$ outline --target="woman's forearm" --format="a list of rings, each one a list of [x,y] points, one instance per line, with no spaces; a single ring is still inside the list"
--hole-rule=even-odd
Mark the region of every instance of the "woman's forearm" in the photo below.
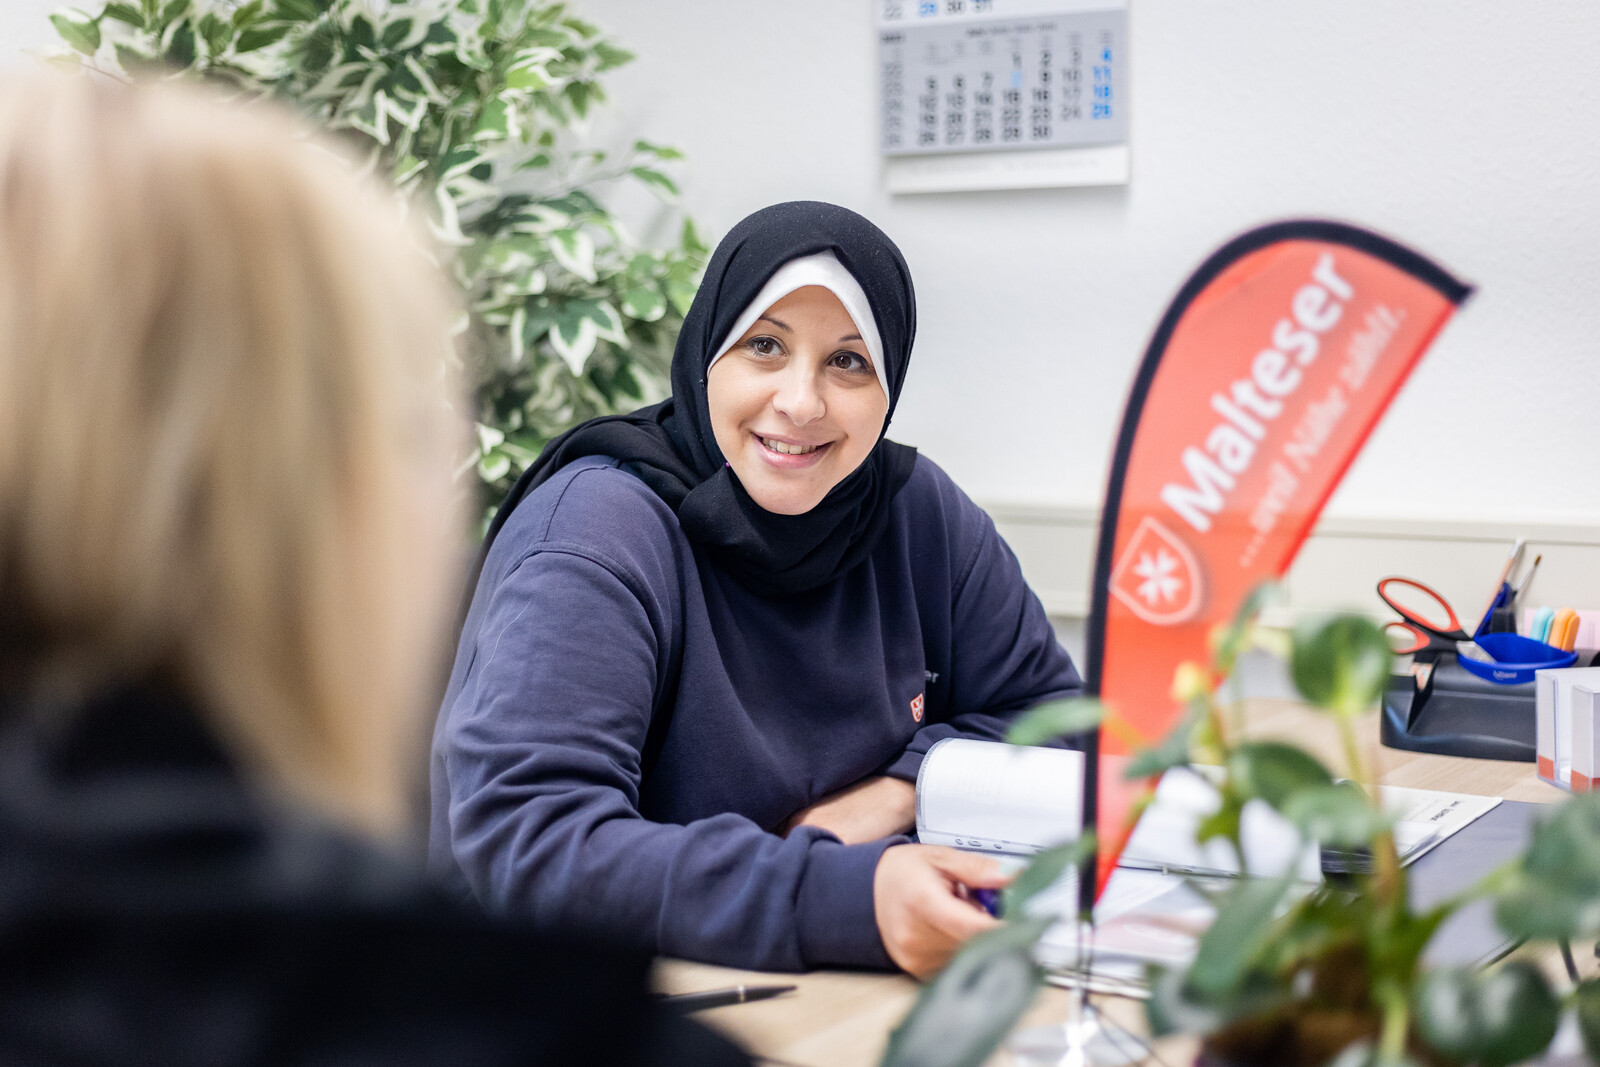
[[[886,776],[873,776],[833,793],[795,814],[782,828],[785,835],[800,825],[814,826],[831,832],[846,844],[863,843],[907,832],[915,826],[915,787],[910,781]]]

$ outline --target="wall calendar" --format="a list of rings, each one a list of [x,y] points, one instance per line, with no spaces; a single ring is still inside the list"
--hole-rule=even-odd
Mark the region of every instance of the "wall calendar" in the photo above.
[[[1106,0],[879,0],[877,29],[881,103],[880,134],[889,187],[895,192],[1118,183],[1128,180],[1127,10],[1125,2]]]

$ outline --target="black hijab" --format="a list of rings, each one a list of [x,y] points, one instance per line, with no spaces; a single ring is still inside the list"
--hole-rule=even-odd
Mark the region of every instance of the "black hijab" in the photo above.
[[[822,586],[865,560],[888,524],[890,502],[911,475],[916,450],[880,437],[869,457],[807,513],[786,516],[764,510],[749,497],[715,443],[708,409],[706,371],[719,345],[771,276],[788,261],[830,250],[864,290],[879,332],[889,392],[885,431],[905,379],[915,330],[915,299],[908,268],[895,244],[873,224],[852,211],[822,202],[796,201],[761,209],[738,223],[715,249],[679,335],[671,367],[672,398],[629,414],[593,419],[553,439],[511,490],[492,521],[473,576],[473,586],[494,540],[519,501],[567,464],[583,456],[600,455],[620,459],[676,513],[684,533],[748,588],[766,594],[792,594]]]

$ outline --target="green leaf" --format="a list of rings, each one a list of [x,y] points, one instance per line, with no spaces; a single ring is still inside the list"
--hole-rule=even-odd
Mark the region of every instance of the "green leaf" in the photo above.
[[[1254,959],[1270,939],[1274,912],[1293,882],[1295,875],[1291,872],[1281,877],[1269,879],[1241,879],[1234,883],[1220,900],[1216,919],[1200,938],[1197,953],[1186,978],[1187,987],[1204,998],[1217,998],[1231,994],[1241,986]]]
[[[880,1067],[976,1067],[985,1062],[1032,1001],[1043,975],[1032,958],[1032,948],[1054,920],[1040,919],[1008,922],[971,940],[933,981],[925,985],[908,1015],[891,1034]]]
[[[550,328],[550,342],[560,351],[560,335],[569,338],[580,331],[594,331],[595,338],[602,338],[618,346],[627,346],[627,336],[622,325],[622,318],[610,303],[601,299],[569,299],[555,309],[555,325]]]
[[[1374,806],[1362,789],[1352,782],[1299,789],[1290,796],[1282,808],[1283,815],[1300,828],[1305,836],[1325,846],[1346,847],[1370,845],[1376,837],[1392,825],[1392,817]]]
[[[1364,616],[1343,615],[1323,620],[1312,620],[1295,627],[1290,671],[1296,688],[1311,703],[1344,716],[1355,716],[1377,702],[1384,692],[1392,667],[1393,655],[1382,629]]]
[[[504,99],[496,99],[491,101],[484,107],[473,135],[473,140],[479,142],[504,140],[508,137],[511,118],[510,107]]]
[[[1274,808],[1281,810],[1286,802],[1303,790],[1330,787],[1333,783],[1332,775],[1319,761],[1297,747],[1275,742],[1246,742],[1237,746],[1227,762],[1228,770],[1236,789],[1247,797],[1258,797]]]
[[[591,195],[581,189],[573,189],[563,196],[545,201],[546,205],[562,211],[571,216],[589,215],[597,217],[608,216],[606,212]]]
[[[1002,914],[1010,918],[1023,917],[1025,904],[1038,894],[1056,883],[1068,868],[1082,864],[1096,854],[1096,839],[1092,830],[1087,830],[1076,840],[1038,852],[1004,891]]]
[[[680,195],[680,191],[677,185],[665,174],[652,168],[641,166],[630,167],[630,173],[650,187],[664,200],[671,202],[676,200]]]
[[[1252,631],[1265,605],[1276,596],[1279,588],[1276,583],[1269,581],[1257,585],[1243,600],[1230,623],[1216,642],[1213,653],[1213,666],[1218,677],[1225,677],[1231,674],[1239,656],[1248,645]]]
[[[1230,791],[1223,791],[1221,806],[1215,811],[1199,820],[1195,831],[1196,843],[1202,845],[1214,839],[1225,839],[1231,841],[1239,837],[1242,814],[1242,807],[1236,795]]]
[[[253,26],[242,31],[234,43],[234,54],[244,54],[255,51],[275,43],[283,38],[291,27],[284,23],[275,23],[263,26]]]
[[[192,0],[169,0],[160,7],[156,28],[164,34],[166,30],[171,24],[191,11]]]
[[[1186,765],[1189,761],[1192,734],[1198,721],[1197,716],[1191,713],[1179,721],[1162,741],[1137,753],[1124,770],[1124,780],[1134,781],[1155,776],[1175,767]]]
[[[356,14],[351,20],[347,36],[349,45],[359,52],[374,53],[378,51],[378,34],[373,19],[364,14]]]
[[[415,31],[418,40],[410,43],[420,43],[426,24],[403,14],[384,24],[380,38],[382,48],[387,51],[395,51],[407,46],[409,40]]]
[[[478,441],[480,451],[486,453],[494,449],[503,443],[505,439],[505,433],[498,428],[478,422],[473,425]]]
[[[259,20],[263,17],[266,5],[265,0],[251,0],[234,9],[231,20],[236,29],[241,29]]]
[[[327,23],[320,23],[300,43],[300,56],[303,67],[308,73],[315,74],[328,69],[333,60],[338,41],[333,27]]]
[[[1561,1006],[1539,969],[1532,962],[1518,960],[1489,971],[1461,968],[1442,968],[1426,972],[1415,991],[1412,1006],[1419,1034],[1431,1048],[1454,1060],[1496,1067],[1522,1062],[1547,1048],[1557,1029]]]
[[[273,6],[276,13],[281,19],[292,22],[308,22],[317,19],[319,10],[312,0],[272,0]]]
[[[1521,937],[1550,938],[1581,938],[1600,934],[1600,794],[1580,794],[1561,804],[1550,817],[1541,818],[1534,826],[1529,847],[1496,905],[1496,920],[1506,932]]]
[[[555,323],[555,312],[547,300],[526,303],[522,308],[523,318],[521,333],[525,346],[531,348],[542,338],[546,336]]]
[[[181,69],[189,68],[194,64],[196,57],[196,37],[190,20],[186,17],[171,25],[166,36],[166,44],[165,53],[168,60]]]
[[[169,69],[165,62],[159,57],[150,55],[135,44],[121,41],[113,41],[113,51],[119,65],[125,73],[133,77],[151,77],[158,76]]]
[[[603,337],[617,344],[625,344],[620,317],[608,302],[595,300],[571,299],[555,309],[555,320],[550,327],[549,338],[558,355],[566,362],[574,375],[580,375],[598,340]]]
[[[373,93],[366,103],[345,115],[345,120],[349,126],[366,134],[380,144],[389,144],[387,96],[381,89]]]
[[[1577,1022],[1586,1050],[1591,1061],[1600,1062],[1600,979],[1589,979],[1579,984],[1574,995]]]
[[[613,45],[604,41],[598,41],[594,46],[594,52],[599,60],[596,70],[602,72],[624,65],[636,58],[634,53]]]
[[[436,166],[442,180],[447,180],[453,177],[468,173],[479,165],[484,159],[482,152],[477,146],[463,145],[456,148],[438,160]]]
[[[1084,733],[1098,728],[1105,715],[1105,707],[1097,700],[1083,696],[1045,702],[1030,708],[1014,721],[1008,731],[1006,741],[1016,745],[1037,745],[1061,738]]]
[[[496,482],[509,473],[511,466],[511,459],[502,452],[497,451],[483,455],[478,464],[478,475],[483,482],[491,484]]]
[[[664,284],[667,296],[679,316],[686,316],[698,289],[698,284],[674,278],[668,278]]]
[[[537,90],[547,88],[551,83],[549,72],[543,64],[531,62],[515,66],[507,72],[504,83],[506,88],[520,90]]]
[[[424,38],[424,45],[448,46],[456,43],[458,39],[457,35],[447,21],[441,19],[430,24]]]
[[[1151,995],[1146,1005],[1146,1018],[1152,1034],[1159,1037],[1177,1033],[1216,1033],[1234,1019],[1264,1014],[1279,1007],[1289,999],[1289,990],[1280,982],[1254,972],[1249,973],[1238,987],[1224,997],[1212,1000],[1201,997],[1189,986],[1186,972],[1152,965],[1146,968],[1146,979]]]
[[[683,153],[677,149],[667,146],[655,144],[644,140],[635,140],[633,150],[637,153],[649,155],[663,161],[675,161],[684,159]]]
[[[102,18],[110,18],[124,23],[135,28],[142,29],[145,24],[144,16],[138,7],[128,3],[111,2],[106,4],[101,13]]]
[[[553,231],[550,235],[549,249],[556,261],[567,270],[588,282],[593,283],[597,280],[594,267],[595,245],[589,234],[579,229],[569,228]]]
[[[692,256],[698,257],[707,254],[710,250],[709,246],[695,225],[692,219],[685,218],[680,234],[680,245],[684,252]]]
[[[205,41],[208,55],[217,56],[225,52],[233,34],[232,24],[211,10],[201,17],[198,27],[200,38]]]
[[[598,95],[597,89],[590,83],[579,81],[573,81],[566,86],[563,92],[564,97],[569,101],[576,115],[581,119],[587,118],[588,110],[591,99]]]
[[[646,322],[653,322],[662,318],[666,310],[666,301],[660,291],[652,287],[642,286],[628,289],[623,298],[622,311],[634,319]]]
[[[48,16],[59,36],[73,49],[86,55],[93,55],[99,48],[101,41],[101,33],[97,20],[75,8],[69,8]]]

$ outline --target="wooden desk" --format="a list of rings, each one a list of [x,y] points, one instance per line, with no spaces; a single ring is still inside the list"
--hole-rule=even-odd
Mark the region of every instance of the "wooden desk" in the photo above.
[[[826,971],[802,975],[775,975],[664,959],[657,966],[656,985],[665,992],[684,992],[749,983],[798,985],[796,992],[773,1000],[704,1011],[694,1017],[730,1035],[763,1063],[784,1067],[869,1067],[879,1060],[889,1033],[914,1002],[918,985],[907,976]],[[1378,744],[1378,718],[1374,711],[1360,726],[1379,780],[1385,784],[1497,796],[1515,800],[1546,803],[1560,801],[1566,794],[1537,780],[1533,764],[1451,758],[1391,750]],[[1248,703],[1247,720],[1251,736],[1286,738],[1322,755],[1336,771],[1343,770],[1333,721],[1289,701],[1259,700]],[[1073,993],[1046,987],[1022,1023],[1026,1026],[1060,1022],[1066,1018]],[[1097,997],[1101,1009],[1122,1024],[1142,1033],[1143,1008],[1138,1002]],[[1192,1063],[1195,1043],[1190,1039],[1159,1043],[1156,1053],[1165,1064]],[[1003,1051],[991,1061],[996,1067],[1013,1062]]]

